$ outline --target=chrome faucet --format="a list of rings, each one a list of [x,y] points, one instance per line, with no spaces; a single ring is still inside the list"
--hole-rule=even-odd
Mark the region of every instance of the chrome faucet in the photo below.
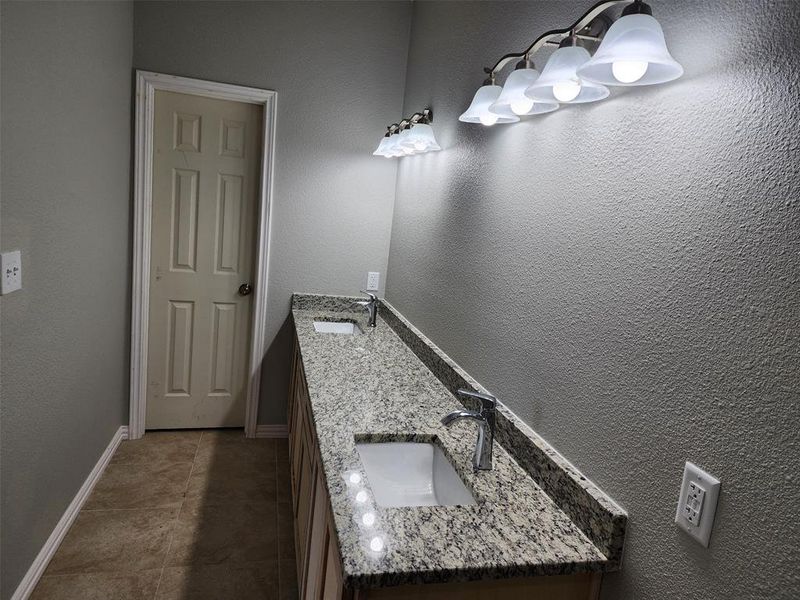
[[[462,410],[455,411],[443,417],[441,423],[447,426],[460,419],[472,419],[478,422],[478,437],[474,453],[473,464],[475,470],[492,470],[492,454],[495,429],[496,398],[490,395],[459,388],[458,395],[479,400],[482,406],[478,412]]]
[[[368,295],[370,300],[355,301],[352,305],[358,305],[363,307],[368,312],[369,316],[368,326],[373,328],[376,327],[376,320],[379,300],[376,294],[372,292],[362,290],[361,293]]]

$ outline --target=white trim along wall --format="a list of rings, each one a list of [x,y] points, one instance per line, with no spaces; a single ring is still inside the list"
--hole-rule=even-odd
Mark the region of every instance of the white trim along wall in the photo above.
[[[122,425],[115,433],[107,447],[67,508],[12,596],[10,600],[25,600],[30,596],[49,563],[94,487],[102,475],[120,443],[128,437],[128,427]]]

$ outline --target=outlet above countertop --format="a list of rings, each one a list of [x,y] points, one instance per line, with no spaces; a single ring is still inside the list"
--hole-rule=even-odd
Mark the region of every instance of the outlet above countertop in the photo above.
[[[611,571],[619,568],[627,514],[501,404],[499,408],[493,471],[472,471],[476,432],[474,425],[466,423],[447,428],[439,422],[444,414],[463,407],[452,393],[454,386],[484,390],[390,306],[382,302],[377,328],[365,327],[366,315],[351,309],[354,298],[294,294],[292,313],[310,401],[311,413],[340,547],[345,582],[358,587]],[[450,506],[381,507],[371,499],[368,481],[355,442],[426,441],[439,445],[476,500],[475,504]],[[359,323],[364,335],[318,334],[313,321],[340,319]],[[368,505],[371,525],[366,528],[360,517]],[[380,551],[374,551],[374,539],[380,536]],[[365,482],[356,489],[352,481]]]

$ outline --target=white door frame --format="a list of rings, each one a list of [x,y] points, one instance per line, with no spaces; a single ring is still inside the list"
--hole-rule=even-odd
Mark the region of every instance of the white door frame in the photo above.
[[[277,93],[273,91],[137,70],[136,77],[134,216],[132,300],[130,406],[129,439],[137,439],[144,435],[145,427],[147,384],[147,366],[152,200],[152,176],[154,109],[155,91],[160,90],[261,105],[263,109],[262,156],[260,179],[258,222],[250,351],[245,414],[245,436],[256,437],[262,359],[265,351],[269,249]]]

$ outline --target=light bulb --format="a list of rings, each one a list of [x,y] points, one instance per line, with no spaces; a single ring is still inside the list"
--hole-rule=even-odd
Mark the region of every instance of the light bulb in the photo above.
[[[366,502],[368,498],[368,495],[366,491],[362,490],[357,493],[355,498],[357,502],[362,503]]]
[[[366,512],[362,517],[362,523],[366,526],[370,527],[370,526],[374,525],[376,519],[375,514],[371,512]]]
[[[370,540],[370,548],[372,551],[379,552],[384,549],[384,544],[383,540],[379,537],[375,537]]]
[[[349,477],[349,481],[354,484],[356,484],[360,483],[361,479],[361,477],[359,473],[351,473]]]
[[[513,113],[520,115],[527,115],[532,109],[534,105],[534,100],[527,98],[521,98],[515,100],[511,102],[510,107]]]
[[[581,85],[579,81],[569,80],[563,80],[554,84],[552,88],[552,92],[555,99],[561,102],[569,102],[575,99],[580,93],[581,89]]]
[[[612,63],[612,73],[616,80],[622,83],[632,83],[641,79],[645,74],[648,68],[648,62],[644,61],[639,61],[621,60]]]
[[[486,110],[481,114],[479,118],[481,123],[486,126],[491,126],[495,124],[498,120],[499,116]]]

